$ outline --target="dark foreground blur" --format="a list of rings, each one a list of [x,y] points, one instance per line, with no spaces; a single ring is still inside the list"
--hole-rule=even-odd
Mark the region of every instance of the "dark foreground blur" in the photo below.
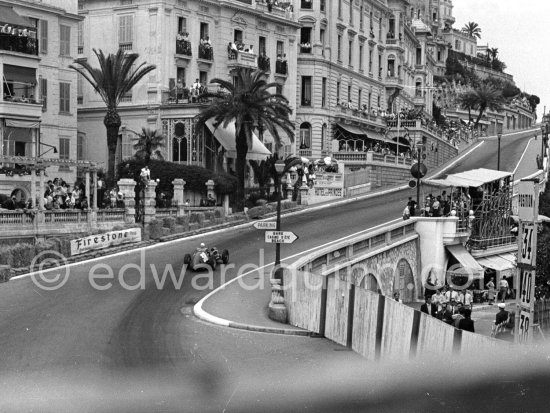
[[[496,348],[492,354],[473,354],[467,358],[449,356],[401,362],[356,362],[334,364],[329,360],[309,371],[289,371],[284,374],[271,375],[269,371],[251,371],[236,377],[224,365],[188,372],[174,372],[172,365],[163,370],[124,371],[119,374],[106,373],[100,382],[87,382],[86,372],[75,368],[73,377],[57,377],[55,371],[39,372],[22,376],[15,372],[2,372],[3,394],[0,401],[0,412],[263,412],[452,412],[542,412],[550,410],[550,346],[537,346],[526,348]]]

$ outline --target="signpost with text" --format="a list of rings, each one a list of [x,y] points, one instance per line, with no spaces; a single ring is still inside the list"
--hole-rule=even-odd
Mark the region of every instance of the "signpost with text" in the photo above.
[[[517,307],[515,323],[515,342],[522,344],[526,344],[532,341],[535,294],[535,280],[538,220],[539,188],[539,184],[538,180],[521,180],[518,185],[518,215],[519,219],[517,273],[516,282],[517,294],[516,301]]]
[[[290,244],[294,242],[294,241],[298,239],[297,235],[290,231],[265,231],[265,242],[267,243],[286,244]]]

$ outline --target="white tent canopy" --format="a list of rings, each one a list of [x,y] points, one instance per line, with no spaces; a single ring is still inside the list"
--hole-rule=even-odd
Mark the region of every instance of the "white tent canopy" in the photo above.
[[[452,187],[478,187],[487,183],[499,180],[506,177],[512,176],[512,173],[503,171],[499,171],[482,168],[467,171],[449,175],[444,179],[428,179],[423,182],[437,186]]]
[[[236,158],[236,136],[235,121],[230,122],[225,129],[222,122],[216,129],[214,126],[214,119],[210,119],[206,121],[206,125],[223,147],[225,148],[227,157]],[[263,144],[255,134],[253,134],[253,143],[252,148],[248,148],[247,157],[245,158],[255,160],[263,160],[271,155],[271,153]]]

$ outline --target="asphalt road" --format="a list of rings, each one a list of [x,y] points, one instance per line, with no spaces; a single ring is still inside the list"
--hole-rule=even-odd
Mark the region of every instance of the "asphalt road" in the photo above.
[[[387,366],[367,362],[357,355],[325,339],[263,334],[222,328],[199,322],[191,313],[192,305],[219,284],[219,268],[212,279],[194,277],[192,273],[186,273],[180,287],[169,281],[163,284],[156,281],[170,266],[179,277],[183,264],[183,255],[192,250],[202,241],[230,251],[232,261],[237,267],[247,264],[266,265],[274,260],[274,249],[271,245],[264,249],[263,232],[249,227],[168,243],[110,258],[71,266],[66,283],[59,288],[50,291],[38,287],[30,277],[0,285],[0,381],[5,392],[0,402],[1,412],[50,411],[131,412],[276,411],[290,402],[293,410],[332,411],[348,411],[373,400],[370,392],[360,392],[349,398],[343,390],[368,377],[388,377]],[[282,257],[297,253],[400,217],[407,197],[416,195],[416,190],[410,189],[379,197],[310,211],[282,219],[282,229],[293,231],[301,237],[294,244],[282,246]],[[65,273],[57,270],[46,274],[51,279],[57,273],[62,281]],[[234,271],[227,274],[227,280],[235,276]],[[296,393],[285,397],[291,387]],[[43,285],[53,286],[57,284],[42,281]]]
[[[452,166],[452,167],[445,171],[445,174],[450,174],[462,172],[473,169],[482,168],[497,170],[498,158],[498,140],[495,136],[482,140],[483,144],[466,157]],[[501,151],[500,170],[511,172],[514,171],[530,139],[538,132],[540,142],[540,130],[536,128],[531,130],[503,135],[501,139]],[[535,159],[531,159],[534,166],[533,173],[536,169]]]

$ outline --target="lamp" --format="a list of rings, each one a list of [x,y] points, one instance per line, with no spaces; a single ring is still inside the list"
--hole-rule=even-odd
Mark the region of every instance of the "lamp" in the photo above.
[[[42,153],[43,154],[38,155],[39,158],[43,156],[45,154],[53,150],[53,153],[56,154],[58,153],[58,151],[56,147],[52,145],[47,144],[40,142],[39,143],[40,146],[45,146],[51,148]]]
[[[286,166],[284,161],[278,160],[274,165],[277,176],[276,182],[277,184],[277,210],[276,227],[276,231],[281,231],[281,207],[282,177]],[[280,243],[276,243],[275,271],[275,278],[279,278],[278,272],[278,268],[280,265]]]

